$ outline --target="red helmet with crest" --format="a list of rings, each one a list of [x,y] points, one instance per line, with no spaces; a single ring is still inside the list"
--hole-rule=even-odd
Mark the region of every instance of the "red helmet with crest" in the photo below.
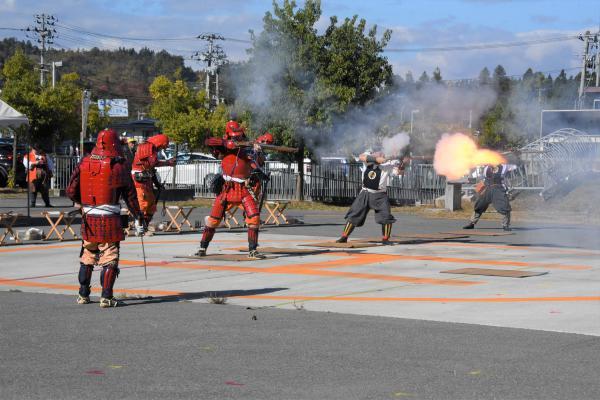
[[[228,122],[227,123],[225,129],[225,134],[224,139],[237,139],[245,137],[245,133],[244,128],[237,122],[232,120]]]
[[[274,138],[272,134],[268,132],[265,132],[263,135],[259,136],[256,140],[257,143],[262,144],[273,144],[274,140]]]
[[[120,138],[117,132],[113,129],[105,129],[100,131],[98,135],[96,145],[90,154],[104,157],[122,157],[123,155]]]
[[[151,137],[147,139],[147,142],[151,143],[158,149],[165,149],[168,147],[169,143],[169,139],[167,135],[161,133]]]

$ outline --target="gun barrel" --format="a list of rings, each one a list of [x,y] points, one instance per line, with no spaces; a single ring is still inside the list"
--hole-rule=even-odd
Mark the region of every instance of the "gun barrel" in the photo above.
[[[409,157],[410,159],[415,160],[431,160],[435,157],[431,156],[428,156],[420,155],[418,156],[413,156]]]
[[[258,143],[258,144],[262,149],[267,150],[280,152],[291,153],[295,153],[299,151],[299,149],[294,147],[282,146],[266,144],[262,144]],[[254,142],[246,141],[244,142],[238,142],[238,145],[242,147],[250,147],[257,143]]]

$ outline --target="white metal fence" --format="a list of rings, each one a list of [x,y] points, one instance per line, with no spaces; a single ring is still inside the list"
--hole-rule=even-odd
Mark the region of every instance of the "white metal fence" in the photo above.
[[[346,164],[329,162],[320,164],[312,163],[305,167],[304,182],[302,188],[304,199],[323,202],[346,203],[353,200],[358,194],[361,188],[361,163]],[[445,190],[445,178],[436,174],[431,164],[419,164],[415,163],[407,168],[404,175],[390,178],[388,193],[392,202],[396,204],[431,204],[438,197],[443,195]],[[211,180],[221,172],[219,160],[204,160],[193,163],[157,168],[159,179],[169,189],[193,189],[195,197],[204,198],[212,198],[216,196],[211,192]],[[292,200],[297,198],[298,167],[296,163],[267,162],[265,168],[270,174],[270,180],[267,187],[267,198],[282,200]],[[56,189],[65,189],[72,171],[77,162],[77,158],[65,156],[55,156],[55,170],[52,187]],[[513,187],[521,188],[542,186],[538,175],[528,173],[529,169],[536,171],[530,162],[524,162],[518,170],[513,172],[508,178]]]

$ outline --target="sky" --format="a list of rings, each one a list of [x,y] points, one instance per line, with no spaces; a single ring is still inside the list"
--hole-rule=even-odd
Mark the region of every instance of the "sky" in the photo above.
[[[378,25],[380,35],[386,29],[392,30],[392,38],[385,53],[396,74],[403,76],[410,70],[416,79],[425,71],[431,76],[433,70],[439,66],[443,78],[448,80],[476,78],[485,66],[491,71],[500,63],[509,75],[520,76],[529,68],[556,76],[561,69],[567,70],[567,75],[575,75],[580,66],[584,43],[575,37],[587,30],[597,33],[600,22],[600,0],[380,0],[360,1],[322,0],[322,15],[317,28],[324,31],[333,15],[341,19],[355,15],[365,19],[369,26]],[[98,47],[109,48],[146,46],[157,50],[162,49],[184,56],[188,65],[198,70],[203,65],[191,59],[194,52],[203,50],[205,44],[194,38],[203,33],[217,33],[229,39],[220,43],[231,61],[246,59],[250,29],[260,32],[264,13],[272,9],[272,0],[123,0],[117,1],[95,0],[57,0],[41,2],[37,0],[0,0],[0,38],[9,37],[25,38],[25,32],[2,29],[34,26],[34,14],[49,13],[58,18],[55,48],[83,48]],[[533,42],[538,44],[454,51],[444,51],[447,47]],[[83,31],[125,38],[182,39],[170,40],[137,41],[107,38],[87,34]]]

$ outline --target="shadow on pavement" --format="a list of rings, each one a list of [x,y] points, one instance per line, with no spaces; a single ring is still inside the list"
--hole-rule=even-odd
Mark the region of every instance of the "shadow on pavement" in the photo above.
[[[248,296],[271,293],[284,290],[288,290],[290,288],[264,288],[262,289],[240,290],[210,291],[196,292],[181,293],[177,295],[173,295],[153,297],[149,297],[142,299],[118,299],[122,302],[122,306],[132,306],[171,302],[189,301],[194,300],[216,298],[214,299],[242,296]]]

